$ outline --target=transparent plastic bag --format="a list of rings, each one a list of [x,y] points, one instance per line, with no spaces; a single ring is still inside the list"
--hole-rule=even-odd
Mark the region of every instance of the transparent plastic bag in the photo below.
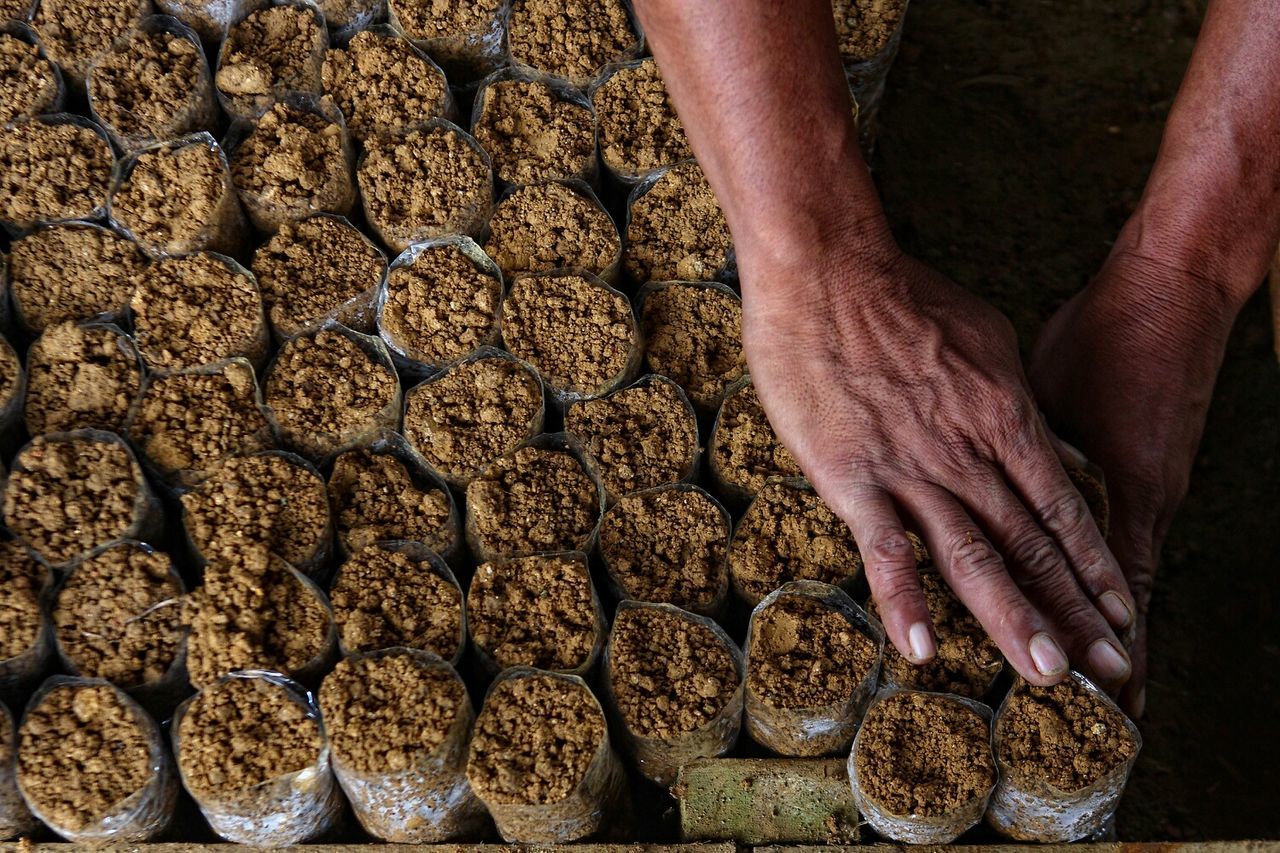
[[[588,273],[609,285],[616,284],[621,269],[623,256],[623,235],[590,185],[582,180],[574,178],[540,181],[533,185],[508,186],[500,193],[492,215],[484,230],[483,248],[502,267],[504,259],[512,258],[525,263],[536,262],[520,248],[510,249],[494,242],[493,223],[513,196],[543,193],[553,185],[563,188],[579,200],[585,203],[598,220],[607,223],[607,236],[612,238],[615,248],[605,265],[598,269],[580,266],[573,263],[560,269],[570,268]],[[556,230],[556,238],[568,242],[584,240],[587,235],[573,223],[571,228],[562,220],[551,224],[559,226]],[[548,268],[504,269],[504,278],[513,282],[522,277],[550,272]],[[517,227],[535,228],[539,223],[530,221],[533,217],[515,217]]]
[[[720,407],[732,390],[742,387],[746,369],[745,357],[741,353],[741,297],[731,287],[720,282],[667,281],[647,283],[640,288],[635,298],[636,310],[645,344],[645,357],[648,369],[671,379],[681,385],[699,414],[717,417]],[[676,347],[670,352],[660,352],[662,344],[667,342],[663,335],[656,333],[665,327],[652,313],[667,294],[676,294],[685,290],[725,300],[731,305],[729,326],[718,337],[696,342],[692,360],[685,355],[682,347]],[[709,331],[700,316],[691,312],[679,316],[687,325],[705,332]],[[716,371],[712,362],[730,360],[729,371]]]
[[[33,835],[39,827],[39,823],[27,807],[20,794],[17,784],[14,761],[0,762],[0,841]],[[16,720],[5,704],[0,701],[0,752],[7,746],[10,756],[16,751],[17,731]]]
[[[873,127],[884,92],[887,75],[896,57],[900,44],[907,11],[908,0],[896,0],[884,6],[899,5],[898,17],[891,34],[883,45],[871,56],[863,58],[847,55],[843,56],[845,74],[848,81],[851,94],[858,108],[857,116],[860,129],[869,134],[874,134]]]
[[[733,282],[737,280],[736,252],[731,241],[716,267],[705,266],[697,257],[682,259],[675,256],[686,247],[680,245],[662,244],[657,245],[655,254],[668,254],[675,263],[674,275],[662,275],[660,270],[654,270],[650,276],[639,275],[632,254],[638,242],[633,236],[632,229],[637,204],[654,189],[655,185],[674,170],[689,167],[700,170],[695,160],[687,160],[680,163],[658,169],[650,173],[633,186],[627,196],[622,232],[626,239],[627,251],[623,261],[627,273],[633,280],[645,282],[646,286],[657,283]],[[736,292],[725,285],[724,290],[737,296]],[[724,236],[729,237],[726,224]]]
[[[92,320],[76,323],[77,330],[113,337],[115,347],[128,365],[128,379],[120,383],[119,394],[123,396],[124,408],[118,408],[115,402],[109,412],[101,408],[91,413],[81,412],[72,405],[71,398],[88,391],[112,387],[117,381],[110,376],[104,381],[98,372],[77,372],[69,379],[56,373],[55,365],[72,363],[73,354],[56,345],[60,338],[51,341],[42,334],[34,340],[27,354],[28,369],[23,408],[23,413],[28,434],[37,435],[66,428],[63,424],[73,423],[77,428],[97,423],[96,428],[119,429],[122,433],[127,431],[128,416],[141,390],[145,369],[141,356],[129,335],[115,323]]]
[[[318,100],[323,93],[321,70],[329,45],[328,31],[325,18],[314,0],[232,0],[239,5],[225,32],[225,37],[218,51],[214,77],[215,94],[222,109],[233,119],[250,120],[258,118],[278,101],[289,98]],[[318,29],[319,38],[309,54],[298,79],[284,81],[273,79],[269,81],[269,93],[237,94],[224,91],[224,70],[233,66],[227,63],[229,51],[239,48],[236,30],[253,14],[278,7],[291,7],[308,13]]]
[[[512,48],[511,43],[515,25],[512,19],[516,13],[516,6],[521,5],[522,0],[511,0],[511,7],[508,11],[507,22],[507,37],[504,42],[506,52],[505,60],[513,68],[521,72],[542,74],[561,81],[583,90],[609,65],[627,61],[643,55],[646,49],[644,33],[630,1],[623,0],[620,4],[627,17],[629,28],[635,39],[630,45],[617,54],[607,58],[604,63],[586,73],[568,77],[543,68],[538,68],[517,58],[516,53],[521,52]],[[575,20],[572,6],[569,10],[556,10],[580,29],[589,29],[587,21]],[[588,7],[600,8],[600,4],[591,3]],[[541,23],[549,26],[552,22],[544,19]],[[593,35],[599,37],[600,33],[596,31]],[[542,51],[534,49],[535,55]],[[560,35],[557,40],[564,38]]]
[[[31,643],[22,651],[11,657],[0,660],[0,701],[18,701],[25,698],[24,693],[43,678],[54,656],[53,628],[49,615],[49,606],[55,586],[55,574],[46,563],[20,543],[0,543],[3,549],[14,548],[24,559],[29,559],[40,575],[40,583],[36,595],[39,605],[38,627]]]
[[[612,123],[610,113],[601,107],[601,93],[619,73],[656,73],[661,84],[661,74],[653,57],[644,57],[610,64],[605,67],[587,89],[595,111],[597,120],[597,149],[606,173],[624,187],[634,186],[656,170],[671,166],[692,156],[682,125],[673,108],[663,118],[668,120],[667,132],[647,142],[654,150],[644,152],[643,145],[637,145],[634,132],[630,138],[616,139],[610,136]],[[637,94],[642,101],[649,102],[654,91],[642,91]],[[634,115],[630,118],[637,119],[640,127],[648,127],[647,117]],[[664,83],[662,89],[663,97],[669,100]],[[630,129],[634,131],[637,123],[633,121]]]
[[[7,35],[36,48],[36,54],[41,61],[45,62],[54,83],[52,95],[38,111],[31,114],[16,116],[15,120],[31,118],[35,115],[57,113],[62,112],[65,104],[67,88],[59,68],[48,56],[37,33],[24,20],[10,19],[0,23],[0,33]]]
[[[157,10],[161,13],[174,17],[194,30],[215,55],[217,49],[225,38],[232,23],[244,16],[245,0],[153,0]]]
[[[445,71],[453,83],[462,83],[480,78],[505,62],[505,33],[509,0],[487,0],[493,12],[480,24],[461,32],[430,34],[418,25],[418,14],[424,15],[423,25],[432,19],[435,9],[420,0],[388,0],[388,14],[390,23],[401,31],[422,50],[426,51]],[[406,14],[411,7],[426,6],[428,11],[424,13],[415,9],[412,16]],[[459,5],[472,6],[471,0],[466,0]]]
[[[0,132],[11,133],[37,124],[49,127],[70,125],[90,131],[103,142],[102,150],[110,164],[102,173],[89,174],[89,185],[82,189],[67,185],[65,181],[66,168],[62,170],[64,181],[56,198],[63,200],[63,209],[35,209],[36,201],[29,198],[31,216],[18,219],[9,219],[7,206],[0,209],[0,223],[11,237],[17,238],[39,226],[83,220],[99,220],[105,215],[111,183],[117,161],[116,154],[106,130],[89,118],[67,112],[40,115],[22,122],[0,128]],[[83,159],[76,155],[69,163]],[[71,199],[75,199],[75,206],[71,206]]]
[[[385,19],[387,4],[386,0],[315,0],[329,28],[330,43],[344,42],[358,32],[376,25],[378,21]]]
[[[0,398],[0,436],[7,440],[15,436],[19,424],[23,418],[23,410],[27,386],[27,372],[23,367],[17,352],[6,337],[0,336],[0,357],[16,370],[16,376],[4,378],[12,384],[8,397]],[[8,295],[0,292],[0,297]]]

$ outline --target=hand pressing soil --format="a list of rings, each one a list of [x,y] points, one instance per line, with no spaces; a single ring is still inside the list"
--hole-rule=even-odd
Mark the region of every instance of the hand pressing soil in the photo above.
[[[477,96],[482,99],[482,107],[473,127],[474,137],[491,157],[495,175],[511,185],[527,185],[541,181],[586,178],[594,168],[595,140],[594,116],[589,106],[563,98],[546,83],[536,80],[506,79],[493,82]]]
[[[683,388],[694,404],[704,410],[714,410],[720,403],[727,389],[745,374],[747,366],[741,343],[742,307],[737,295],[726,289],[678,282],[652,289],[644,297],[639,317],[648,365],[654,372],[672,379]]]
[[[16,124],[0,127],[0,220],[22,230],[43,222],[95,218],[105,206],[114,166],[114,155],[108,141],[92,128],[74,123],[48,123],[41,119],[30,119]]]
[[[601,157],[606,166],[623,178],[637,178],[656,169],[673,165],[692,156],[683,126],[676,114],[655,61],[651,58],[621,67],[593,91],[592,100],[596,113]]]
[[[723,273],[731,246],[731,238],[726,221],[708,182],[696,161],[690,160],[673,167],[659,176],[647,190],[630,204],[624,267],[631,278],[638,282],[678,280],[691,281],[715,280]]]
[[[60,89],[55,67],[46,57],[39,44],[31,44],[11,33],[0,33],[0,124],[7,124],[57,110]]]
[[[324,91],[333,97],[344,116],[348,130],[359,140],[382,133],[399,131],[446,114],[451,103],[444,74],[407,40],[389,31],[366,30],[357,34],[346,47],[330,49],[323,64]]]

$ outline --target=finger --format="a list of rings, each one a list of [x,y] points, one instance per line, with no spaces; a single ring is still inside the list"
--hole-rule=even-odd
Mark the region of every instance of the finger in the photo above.
[[[1119,694],[1118,701],[1122,709],[1134,720],[1140,720],[1145,713],[1146,701],[1147,659],[1147,633],[1146,616],[1140,613],[1136,621],[1136,635],[1130,651],[1133,667],[1132,675]]]

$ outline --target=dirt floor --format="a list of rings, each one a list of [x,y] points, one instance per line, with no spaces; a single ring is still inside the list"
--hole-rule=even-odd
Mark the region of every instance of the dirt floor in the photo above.
[[[1007,311],[1028,343],[1044,320],[1095,271],[1141,191],[1164,121],[1192,47],[1205,0],[913,0],[900,57],[890,77],[874,166],[898,232],[907,248]],[[1280,469],[1280,372],[1272,353],[1266,301],[1260,294],[1241,316],[1230,345],[1188,498],[1169,537],[1155,594],[1151,626],[1152,661],[1144,749],[1119,818],[1120,837],[1131,841],[1280,838],[1280,728],[1276,724],[1280,687],[1280,581]]]

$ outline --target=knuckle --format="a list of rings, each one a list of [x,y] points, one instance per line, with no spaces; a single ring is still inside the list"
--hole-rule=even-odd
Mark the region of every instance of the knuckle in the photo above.
[[[1004,571],[1004,562],[985,537],[975,534],[968,534],[956,542],[951,551],[950,570],[957,585],[980,583]]]
[[[905,532],[891,528],[884,528],[873,533],[868,545],[862,552],[865,560],[869,567],[874,567],[881,571],[890,571],[915,568],[915,560],[914,549]]]
[[[1018,569],[1017,577],[1022,581],[1035,586],[1049,585],[1063,574],[1064,563],[1061,554],[1052,541],[1046,536],[1041,534],[1025,537],[1021,543],[1010,550],[1009,557]]]
[[[1078,534],[1092,517],[1082,496],[1073,490],[1055,496],[1045,507],[1042,514],[1045,525],[1053,532],[1062,535]]]

